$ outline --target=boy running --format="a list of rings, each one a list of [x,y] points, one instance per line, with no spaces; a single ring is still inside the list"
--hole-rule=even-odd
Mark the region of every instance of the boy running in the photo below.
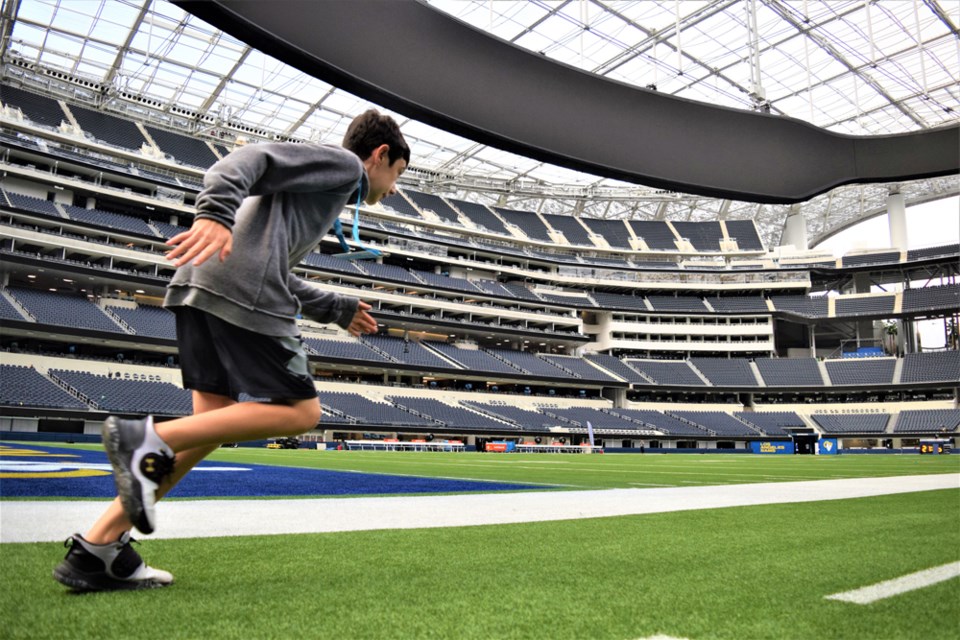
[[[147,566],[130,544],[131,527],[149,535],[155,528],[155,502],[164,496],[187,472],[223,443],[298,435],[316,427],[322,411],[295,320],[298,313],[320,322],[335,323],[357,336],[378,331],[367,304],[355,298],[318,290],[290,272],[322,239],[347,204],[374,204],[395,191],[395,183],[410,161],[410,150],[395,120],[370,109],[351,122],[342,146],[271,142],[239,148],[212,166],[206,173],[192,228],[168,240],[173,249],[166,255],[178,268],[167,290],[164,306],[175,312],[179,355],[184,387],[192,390],[193,415],[154,425],[151,417],[140,419],[107,418],[102,429],[104,445],[113,468],[118,497],[85,535],[75,534],[67,539],[68,553],[54,571],[54,579],[71,588],[84,591],[161,587],[174,582],[171,573]],[[240,392],[271,401],[238,404]]]

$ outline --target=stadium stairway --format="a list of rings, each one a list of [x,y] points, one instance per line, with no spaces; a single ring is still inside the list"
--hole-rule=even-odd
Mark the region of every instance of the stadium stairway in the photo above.
[[[760,372],[759,369],[754,360],[750,360],[748,365],[759,387],[766,387],[766,382]]]
[[[896,426],[899,420],[900,414],[899,412],[892,412],[885,431],[884,433],[889,434],[894,434]]]
[[[7,300],[16,312],[20,314],[26,321],[36,322],[36,318],[31,315],[24,306],[9,293],[5,287],[0,287],[0,296]]]
[[[704,383],[704,385],[709,387],[714,386],[711,380],[708,379],[693,363],[688,360],[687,363],[688,367],[692,370],[694,374],[698,376]]]
[[[817,365],[820,370],[821,376],[826,386],[832,386],[833,382],[831,379],[824,360],[817,360]]]
[[[903,372],[904,359],[898,357],[895,362],[894,373],[893,372],[892,383],[895,384],[900,384],[901,380],[902,370]],[[896,420],[895,419],[890,421],[893,422]]]

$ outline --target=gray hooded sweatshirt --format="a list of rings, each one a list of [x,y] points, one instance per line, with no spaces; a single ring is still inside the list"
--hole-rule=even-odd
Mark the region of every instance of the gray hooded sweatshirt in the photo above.
[[[358,156],[340,146],[290,143],[265,143],[239,148],[212,166],[205,175],[203,191],[198,195],[196,219],[212,218],[233,230],[232,254],[222,263],[215,255],[198,267],[188,263],[178,268],[167,290],[164,307],[188,306],[200,309],[240,327],[271,336],[298,336],[295,318],[298,313],[319,322],[348,327],[358,307],[358,299],[321,290],[293,275],[290,270],[317,246],[345,205],[365,196],[368,186],[364,169]]]

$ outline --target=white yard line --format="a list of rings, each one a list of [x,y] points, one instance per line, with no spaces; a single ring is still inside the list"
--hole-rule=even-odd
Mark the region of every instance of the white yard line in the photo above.
[[[864,605],[904,593],[936,584],[960,576],[960,561],[957,561],[917,572],[854,590],[825,596],[826,599],[841,601]]]
[[[579,519],[769,504],[812,502],[954,488],[960,488],[960,474],[932,475],[686,487],[416,496],[278,500],[166,500],[157,505],[159,527],[153,538],[184,538],[467,526]],[[44,501],[0,501],[0,542],[57,541],[76,531],[85,532],[106,506],[106,501]]]

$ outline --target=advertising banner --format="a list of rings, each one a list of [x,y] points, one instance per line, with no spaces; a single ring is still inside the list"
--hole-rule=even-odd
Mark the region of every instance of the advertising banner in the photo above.
[[[836,455],[839,453],[838,440],[835,438],[821,438],[817,445],[818,449],[817,450],[818,455]]]
[[[774,442],[750,442],[752,452],[758,454],[794,454],[794,443],[791,441],[778,441]]]

